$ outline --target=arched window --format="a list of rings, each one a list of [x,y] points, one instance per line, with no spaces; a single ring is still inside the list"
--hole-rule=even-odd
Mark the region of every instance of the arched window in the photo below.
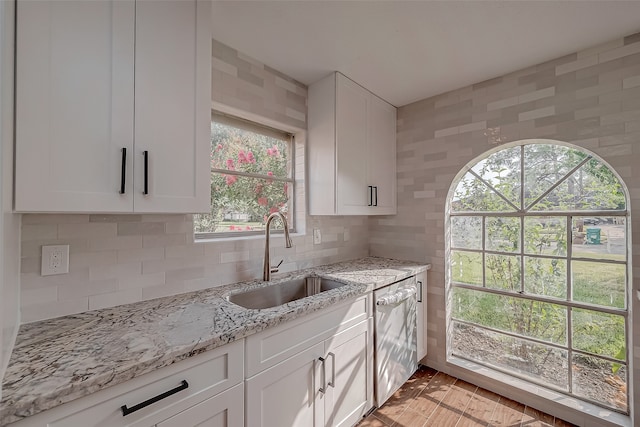
[[[616,174],[600,160],[578,148],[561,145],[530,143],[502,149],[466,168],[452,187],[448,203],[447,299],[448,327],[448,357],[463,358],[546,387],[626,414],[629,410],[628,382],[629,336],[628,217],[626,192]]]

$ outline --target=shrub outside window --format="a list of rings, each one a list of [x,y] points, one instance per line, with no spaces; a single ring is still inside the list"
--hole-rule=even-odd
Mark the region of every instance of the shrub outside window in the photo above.
[[[294,222],[293,216],[294,172],[293,136],[287,133],[235,118],[216,113],[212,114],[211,133],[211,213],[194,215],[194,228],[196,238],[206,238],[258,234],[263,232],[267,218],[271,213],[279,211],[285,215],[291,228]],[[282,230],[282,224],[279,220],[273,222],[273,228]]]
[[[448,355],[466,359],[625,414],[629,413],[629,342],[628,211],[623,186],[612,170],[588,153],[566,146],[546,144],[526,144],[500,150],[468,168],[456,185],[449,200],[448,301]]]

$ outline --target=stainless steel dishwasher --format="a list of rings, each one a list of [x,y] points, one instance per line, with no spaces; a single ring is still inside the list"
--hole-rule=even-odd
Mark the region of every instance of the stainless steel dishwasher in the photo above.
[[[416,301],[417,288],[415,275],[374,291],[375,317],[376,375],[376,401],[379,408],[417,369]]]

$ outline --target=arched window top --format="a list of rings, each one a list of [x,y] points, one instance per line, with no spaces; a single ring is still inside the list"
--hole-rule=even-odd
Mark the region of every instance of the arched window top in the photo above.
[[[516,146],[498,151],[470,167],[459,181],[451,200],[451,212],[537,212],[596,211],[626,211],[626,199],[622,184],[612,170],[599,160],[581,150],[561,145],[533,143]]]

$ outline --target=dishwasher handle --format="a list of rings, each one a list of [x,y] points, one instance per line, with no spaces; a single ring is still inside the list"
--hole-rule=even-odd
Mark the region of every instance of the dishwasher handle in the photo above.
[[[385,295],[377,299],[376,305],[380,306],[387,305],[392,305],[400,303],[410,298],[417,293],[417,288],[414,286],[407,286],[409,287],[402,288],[391,294]]]

